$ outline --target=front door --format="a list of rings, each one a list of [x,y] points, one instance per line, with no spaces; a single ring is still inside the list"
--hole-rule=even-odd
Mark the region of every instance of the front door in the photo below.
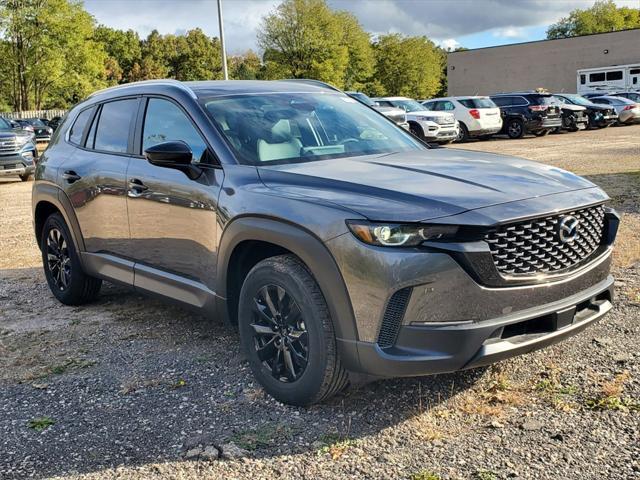
[[[136,262],[136,286],[153,289],[149,282],[155,282],[159,275],[174,279],[176,283],[185,282],[197,289],[201,284],[214,293],[217,253],[217,201],[223,178],[223,170],[218,168],[203,168],[200,177],[193,181],[183,171],[152,165],[141,155],[136,155],[131,160],[127,173],[127,200],[133,256]],[[193,163],[208,162],[208,147],[202,136],[184,110],[170,99],[152,97],[147,99],[141,131],[142,137],[140,154],[149,147],[161,142],[182,140],[193,150]],[[200,300],[191,298],[188,303],[199,304]],[[169,296],[177,296],[176,292],[164,292]]]

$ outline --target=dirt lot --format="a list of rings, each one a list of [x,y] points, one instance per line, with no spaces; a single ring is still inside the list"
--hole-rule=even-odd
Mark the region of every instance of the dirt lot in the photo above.
[[[587,331],[557,346],[481,370],[433,377],[383,381],[352,389],[325,404],[308,409],[287,407],[272,400],[254,383],[234,332],[210,321],[120,287],[105,285],[98,302],[84,307],[66,308],[55,301],[44,283],[39,253],[32,235],[30,212],[30,183],[0,179],[0,478],[246,478],[328,478],[495,479],[499,478],[564,479],[640,478],[640,125],[520,140],[498,140],[465,144],[463,148],[513,154],[563,167],[588,177],[608,191],[624,218],[615,255],[618,301],[614,311]],[[214,459],[221,449],[224,456],[240,458]]]

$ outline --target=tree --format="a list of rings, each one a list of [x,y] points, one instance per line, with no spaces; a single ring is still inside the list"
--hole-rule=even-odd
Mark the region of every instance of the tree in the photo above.
[[[339,87],[360,85],[371,73],[373,64],[368,35],[353,16],[345,12],[334,12],[329,8],[324,0],[286,0],[277,7],[276,11],[264,17],[258,33],[258,43],[264,50],[264,74],[266,78],[312,78],[330,83]]]
[[[374,44],[375,66],[374,81],[367,85],[366,91],[373,95],[385,94],[406,96],[414,98],[429,98],[439,91],[443,75],[442,65],[445,60],[437,46],[431,41],[425,37],[407,37],[397,34],[382,35]]]
[[[131,73],[135,64],[141,62],[141,41],[137,32],[130,30],[125,31],[111,28],[100,24],[94,31],[93,39],[101,44],[108,56],[105,65],[107,72],[107,78],[117,80],[116,83],[131,81]],[[117,74],[119,71],[119,79]]]
[[[261,74],[262,66],[261,60],[257,54],[251,50],[248,51],[240,55],[234,55],[229,57],[229,70],[231,79],[252,80],[259,78]]]
[[[571,37],[596,33],[600,33],[640,27],[640,8],[619,7],[611,0],[604,0],[600,1],[596,1],[592,7],[587,9],[576,9],[571,12],[568,17],[564,17],[557,23],[551,25],[547,31],[547,39],[554,39]]]
[[[171,76],[181,81],[222,79],[221,52],[221,48],[218,38],[208,38],[201,29],[197,28],[187,32],[186,35],[177,37],[169,36],[175,43],[175,48],[171,49],[173,55],[169,60]]]

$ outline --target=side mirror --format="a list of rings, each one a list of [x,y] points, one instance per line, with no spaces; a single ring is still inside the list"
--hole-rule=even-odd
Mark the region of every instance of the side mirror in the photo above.
[[[201,169],[192,163],[193,154],[189,146],[184,141],[170,141],[157,144],[150,147],[143,151],[148,162],[156,166],[160,167],[176,169],[184,172],[190,179],[195,180],[201,175]]]

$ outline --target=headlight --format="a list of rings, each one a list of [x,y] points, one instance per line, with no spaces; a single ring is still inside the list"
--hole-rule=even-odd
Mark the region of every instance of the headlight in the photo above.
[[[416,246],[427,240],[435,240],[453,237],[458,230],[458,226],[452,225],[402,224],[384,223],[375,223],[359,221],[347,221],[347,224],[352,233],[360,240],[365,243],[372,245],[394,247],[405,246]]]
[[[24,146],[30,141],[32,137],[29,135],[30,136],[24,135],[19,135],[17,136],[16,137],[16,142],[19,147],[23,147]]]

